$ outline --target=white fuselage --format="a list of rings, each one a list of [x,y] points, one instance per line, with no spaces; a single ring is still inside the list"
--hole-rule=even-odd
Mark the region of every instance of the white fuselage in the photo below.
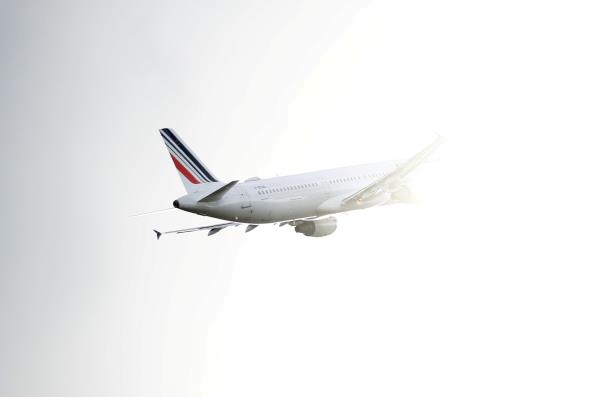
[[[347,167],[272,178],[251,180],[239,183],[229,190],[222,199],[214,202],[202,203],[197,202],[211,192],[225,184],[221,182],[203,184],[198,191],[179,198],[176,202],[177,208],[190,212],[230,221],[254,224],[271,223],[322,216],[335,213],[366,208],[385,203],[389,200],[389,196],[381,195],[375,200],[349,206],[343,204],[343,200],[350,195],[370,185],[395,169],[399,162],[389,161],[378,163]]]

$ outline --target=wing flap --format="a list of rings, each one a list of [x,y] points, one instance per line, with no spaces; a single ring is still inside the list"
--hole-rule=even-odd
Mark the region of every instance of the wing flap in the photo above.
[[[205,230],[209,230],[208,236],[215,234],[225,228],[230,227],[236,227],[240,225],[239,223],[235,222],[227,222],[227,223],[205,226],[196,227],[192,228],[181,229],[164,232],[160,232],[156,230],[153,231],[157,234],[157,239],[160,239],[161,236],[167,234],[180,234],[198,231]]]

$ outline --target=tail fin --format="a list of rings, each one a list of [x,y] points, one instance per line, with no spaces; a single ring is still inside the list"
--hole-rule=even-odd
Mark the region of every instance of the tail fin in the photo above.
[[[212,172],[196,157],[192,151],[172,129],[162,128],[160,133],[166,145],[173,162],[180,176],[186,190],[189,193],[196,191],[200,184],[214,182],[218,181]]]

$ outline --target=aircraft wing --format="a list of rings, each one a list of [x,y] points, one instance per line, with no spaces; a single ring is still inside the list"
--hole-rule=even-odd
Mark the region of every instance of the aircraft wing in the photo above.
[[[442,142],[444,139],[438,136],[435,141],[430,144],[418,153],[408,160],[398,165],[395,170],[380,178],[364,188],[343,199],[342,201],[342,205],[353,203],[359,203],[363,201],[367,201],[375,197],[379,194],[388,191],[393,182],[401,180],[426,159]]]
[[[214,225],[204,226],[191,228],[175,230],[165,232],[161,232],[154,230],[158,239],[165,234],[179,234],[192,232],[204,230],[209,230],[208,235],[212,235],[220,231],[225,228],[230,227],[236,227],[240,225],[240,223],[234,222],[223,223]]]

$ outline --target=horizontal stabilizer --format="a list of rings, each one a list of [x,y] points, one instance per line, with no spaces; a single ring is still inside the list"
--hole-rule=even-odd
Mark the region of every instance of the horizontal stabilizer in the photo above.
[[[205,197],[199,200],[198,199],[198,203],[205,202],[217,201],[221,199],[234,185],[238,183],[237,179],[234,181],[230,182],[211,193]]]

